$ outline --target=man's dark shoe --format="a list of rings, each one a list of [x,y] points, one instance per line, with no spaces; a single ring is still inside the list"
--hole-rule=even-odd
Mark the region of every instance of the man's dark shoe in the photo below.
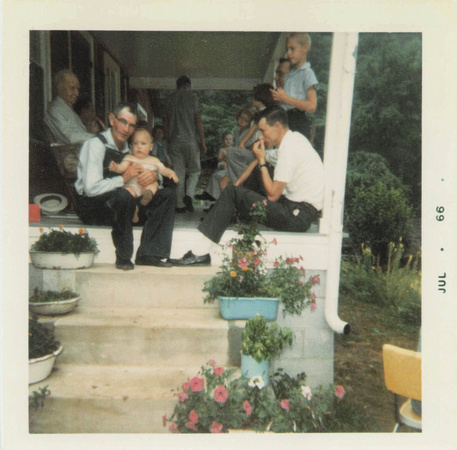
[[[208,193],[206,191],[201,194],[195,195],[195,198],[199,200],[205,200],[213,201],[217,200]]]
[[[194,255],[192,251],[188,251],[181,259],[171,259],[169,260],[173,265],[178,266],[211,266],[211,257],[209,253],[201,256]]]
[[[192,199],[191,197],[186,195],[183,199],[183,201],[186,207],[189,212],[194,212],[194,209]]]
[[[136,265],[145,266],[151,266],[168,268],[173,267],[172,263],[168,261],[164,261],[159,258],[160,257],[149,255],[144,255],[140,256],[137,256],[135,262]]]
[[[116,261],[115,265],[117,269],[123,270],[125,271],[132,270],[134,269],[134,265],[131,261],[127,259],[117,258]]]
[[[184,207],[180,208],[176,208],[176,213],[183,213],[187,212],[187,207]]]

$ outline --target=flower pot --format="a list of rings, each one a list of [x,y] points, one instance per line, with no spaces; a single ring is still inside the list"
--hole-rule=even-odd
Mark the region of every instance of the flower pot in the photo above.
[[[247,378],[251,378],[257,376],[261,376],[265,384],[265,388],[269,383],[269,360],[264,360],[259,363],[252,357],[247,355],[241,354],[241,369],[242,375],[246,376]]]
[[[58,300],[47,302],[29,302],[29,309],[33,312],[37,314],[44,315],[58,315],[65,314],[72,311],[77,305],[81,297],[79,296],[71,299]]]
[[[266,320],[275,320],[277,316],[279,300],[276,298],[247,298],[225,297],[219,297],[220,311],[223,318],[227,320],[237,320],[242,319],[247,320],[253,318],[258,314],[265,317]]]
[[[57,252],[29,251],[32,263],[36,267],[42,269],[78,269],[91,267],[94,261],[95,254],[93,252],[81,253],[77,255],[72,253],[64,254]]]
[[[51,372],[57,356],[63,351],[63,346],[60,346],[57,350],[52,353],[39,358],[29,359],[29,385],[43,380],[49,376]]]

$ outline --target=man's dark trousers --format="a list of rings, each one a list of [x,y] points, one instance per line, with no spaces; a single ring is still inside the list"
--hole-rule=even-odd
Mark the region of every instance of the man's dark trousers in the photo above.
[[[113,243],[116,249],[116,258],[131,260],[133,253],[133,225],[132,220],[138,201],[125,189],[119,188],[111,192],[95,197],[79,197],[78,208],[78,213],[83,223],[91,225],[112,225],[112,235]],[[137,252],[137,256],[155,256],[159,258],[168,258],[170,255],[176,203],[176,197],[173,189],[166,188],[158,190],[149,204],[145,206],[140,205],[139,215],[140,219],[139,225],[144,224],[140,245]]]
[[[233,215],[236,211],[242,220],[249,221],[249,212],[252,206],[256,202],[266,200],[264,196],[248,189],[238,186],[229,185],[222,192],[220,197],[208,214],[204,221],[199,225],[198,230],[215,243],[219,243],[222,236],[232,221]],[[307,230],[313,221],[318,218],[318,213],[304,204],[293,202],[282,196],[278,201],[274,202],[267,200],[267,216],[266,225],[278,231],[303,232]]]

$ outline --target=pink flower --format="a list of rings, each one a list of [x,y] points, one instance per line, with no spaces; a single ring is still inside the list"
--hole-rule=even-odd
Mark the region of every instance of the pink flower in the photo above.
[[[266,206],[267,204],[267,200],[265,199],[261,202]]]
[[[299,256],[300,260],[304,260],[302,256],[300,254]],[[298,258],[297,261],[298,263]]]
[[[314,292],[311,292],[310,295],[311,300],[314,302],[315,302],[316,298],[316,296]]]
[[[254,204],[253,202],[252,207],[255,208],[256,206],[255,202]]]
[[[223,425],[221,424],[216,423],[218,422],[213,421],[212,426],[210,429],[210,432],[213,433],[221,433]]]
[[[305,270],[303,266],[301,266],[300,269],[300,270],[304,276],[305,273]]]
[[[190,387],[190,383],[188,382],[187,382],[183,384],[183,389],[185,392],[189,392],[188,391]]]
[[[214,398],[216,402],[221,403],[225,403],[227,399],[228,393],[228,392],[224,386],[222,385],[218,385],[220,386],[217,386],[214,392]]]
[[[274,267],[277,267],[281,264],[277,261],[274,262]]]
[[[179,401],[183,402],[187,399],[189,398],[187,394],[183,393],[178,393],[174,395],[177,395],[179,397]]]
[[[230,241],[227,245],[228,247],[232,247],[232,243]]]
[[[204,381],[203,379],[198,377],[194,377],[189,381],[192,392],[199,392],[203,390],[204,386]]]
[[[244,405],[243,403],[243,408],[246,412],[246,416],[250,416],[252,412],[252,408],[251,405],[248,400],[245,400]]]
[[[224,369],[223,367],[219,367],[214,369],[214,372],[218,377],[224,373]]]
[[[272,245],[277,245],[277,241],[275,237],[272,242],[274,244]]]
[[[197,430],[194,423],[193,423],[189,421],[189,422],[186,423],[186,427],[192,430],[197,431]]]
[[[163,421],[163,425],[165,428],[167,420],[167,415],[163,415],[162,419]]]
[[[244,258],[238,260],[238,264],[241,269],[247,268],[248,264],[248,261]]]
[[[179,431],[175,423],[173,423],[169,426],[169,430],[173,432],[174,433],[179,433]]]
[[[209,361],[209,365],[213,367],[216,365],[216,361],[213,359],[212,359]]]
[[[255,258],[253,262],[255,266],[258,266],[260,263],[261,262],[259,258]]]
[[[189,418],[192,423],[195,424],[197,423],[199,415],[195,412],[196,411],[192,409],[189,414]]]
[[[283,399],[282,401],[281,399],[280,406],[288,412],[290,411],[290,407],[289,400],[287,399]]]
[[[312,302],[311,302],[310,306],[310,310],[314,310],[317,306],[315,301],[314,301]]]
[[[303,286],[303,281],[301,280],[299,280],[299,286]]]
[[[341,399],[343,398],[346,392],[343,387],[344,386],[338,385],[337,385],[334,394],[335,392],[335,396],[339,397]]]
[[[320,279],[318,275],[314,275],[316,276],[313,276],[311,280],[311,284],[312,286],[318,284],[320,284]]]

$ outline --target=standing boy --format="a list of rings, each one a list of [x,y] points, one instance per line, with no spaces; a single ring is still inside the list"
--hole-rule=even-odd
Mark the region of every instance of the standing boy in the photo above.
[[[289,34],[286,43],[287,56],[292,66],[292,70],[285,76],[284,89],[278,88],[272,92],[274,100],[280,102],[282,107],[287,111],[290,129],[302,133],[309,139],[310,137],[310,120],[307,114],[314,113],[317,107],[317,97],[315,87],[318,83],[317,79],[311,67],[310,63],[306,61],[307,55],[311,47],[311,40],[308,33],[296,32]]]

